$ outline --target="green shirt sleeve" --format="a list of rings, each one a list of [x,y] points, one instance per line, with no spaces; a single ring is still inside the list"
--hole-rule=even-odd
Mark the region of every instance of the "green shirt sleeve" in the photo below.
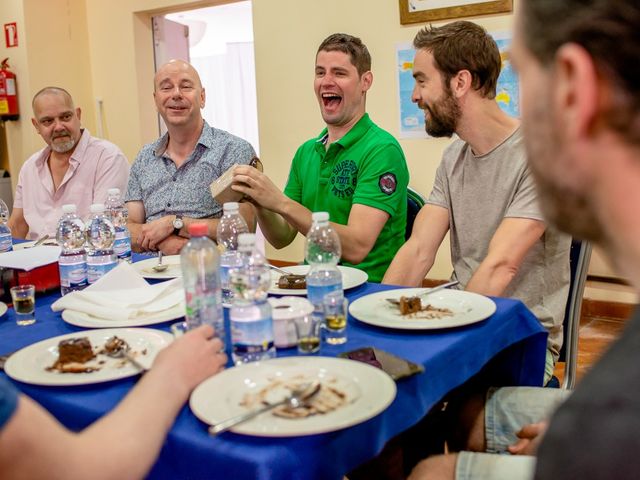
[[[397,144],[387,143],[372,151],[368,156],[366,160],[361,163],[356,190],[353,197],[353,203],[363,204],[386,212],[392,216],[398,213],[403,203],[406,203],[406,192],[409,179],[409,175],[403,152]]]
[[[304,159],[304,155],[302,155],[302,150],[304,146],[303,144],[296,152],[292,161],[288,179],[283,192],[289,198],[299,203],[302,203],[302,183],[300,179],[300,162]]]

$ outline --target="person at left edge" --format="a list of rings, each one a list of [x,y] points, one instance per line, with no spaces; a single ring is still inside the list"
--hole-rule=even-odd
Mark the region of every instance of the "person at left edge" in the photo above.
[[[129,163],[119,148],[111,142],[91,136],[88,130],[81,127],[81,108],[75,107],[71,95],[61,87],[50,86],[42,89],[34,95],[32,102],[33,113],[32,124],[47,146],[30,157],[21,168],[15,194],[13,209],[8,224],[14,237],[34,239],[47,235],[54,238],[64,204],[76,204],[78,215],[84,218],[89,214],[90,204],[105,202],[108,189],[116,187],[124,190],[129,173]]]

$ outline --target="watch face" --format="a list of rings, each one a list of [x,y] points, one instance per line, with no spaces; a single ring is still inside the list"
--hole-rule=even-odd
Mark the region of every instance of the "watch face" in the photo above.
[[[173,224],[174,228],[179,229],[181,229],[184,225],[182,218],[178,217],[174,219]]]

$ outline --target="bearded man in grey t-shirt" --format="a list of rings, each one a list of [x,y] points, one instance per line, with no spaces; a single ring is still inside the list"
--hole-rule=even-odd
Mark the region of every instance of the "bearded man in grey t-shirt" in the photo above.
[[[425,27],[414,38],[415,55],[413,73],[415,84],[412,99],[425,113],[425,129],[433,137],[450,137],[455,133],[459,137],[445,150],[430,197],[416,218],[411,237],[396,255],[385,275],[382,283],[419,286],[433,264],[436,253],[446,234],[450,233],[453,276],[464,289],[486,295],[514,297],[522,300],[533,312],[549,332],[547,361],[545,368],[545,383],[551,378],[562,342],[562,326],[569,285],[569,258],[570,238],[546,226],[539,208],[533,179],[528,168],[518,120],[510,117],[501,110],[495,100],[497,80],[502,62],[497,45],[483,28],[470,22],[458,21],[439,27]]]

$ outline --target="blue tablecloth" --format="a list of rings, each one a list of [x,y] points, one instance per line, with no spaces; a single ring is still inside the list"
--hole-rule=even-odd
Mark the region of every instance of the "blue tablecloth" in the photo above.
[[[543,375],[547,333],[527,308],[519,301],[496,298],[497,312],[485,321],[456,329],[421,332],[398,331],[373,327],[349,318],[348,328],[349,342],[341,346],[323,346],[321,354],[329,356],[366,346],[374,346],[425,366],[425,373],[399,381],[397,397],[387,410],[367,422],[336,432],[297,438],[259,438],[228,433],[215,439],[207,434],[205,425],[195,417],[187,406],[183,408],[166,440],[159,458],[150,474],[150,478],[175,479],[247,479],[320,480],[341,479],[344,474],[378,454],[388,440],[417,423],[429,409],[454,388],[464,383],[489,363],[489,377],[495,385],[540,385]],[[36,386],[15,382],[22,391],[37,401],[70,429],[81,429],[112,409],[134,385],[137,377],[104,384],[65,388]],[[40,340],[82,329],[64,323],[60,314],[51,312],[50,305],[59,295],[52,294],[37,299],[36,324],[26,327],[17,327],[13,309],[0,319],[0,356]],[[346,293],[351,301],[361,296],[392,287],[375,284],[366,284]],[[278,355],[291,355],[296,351],[282,350]],[[167,323],[156,326],[168,331]],[[499,354],[499,361],[489,362]]]

